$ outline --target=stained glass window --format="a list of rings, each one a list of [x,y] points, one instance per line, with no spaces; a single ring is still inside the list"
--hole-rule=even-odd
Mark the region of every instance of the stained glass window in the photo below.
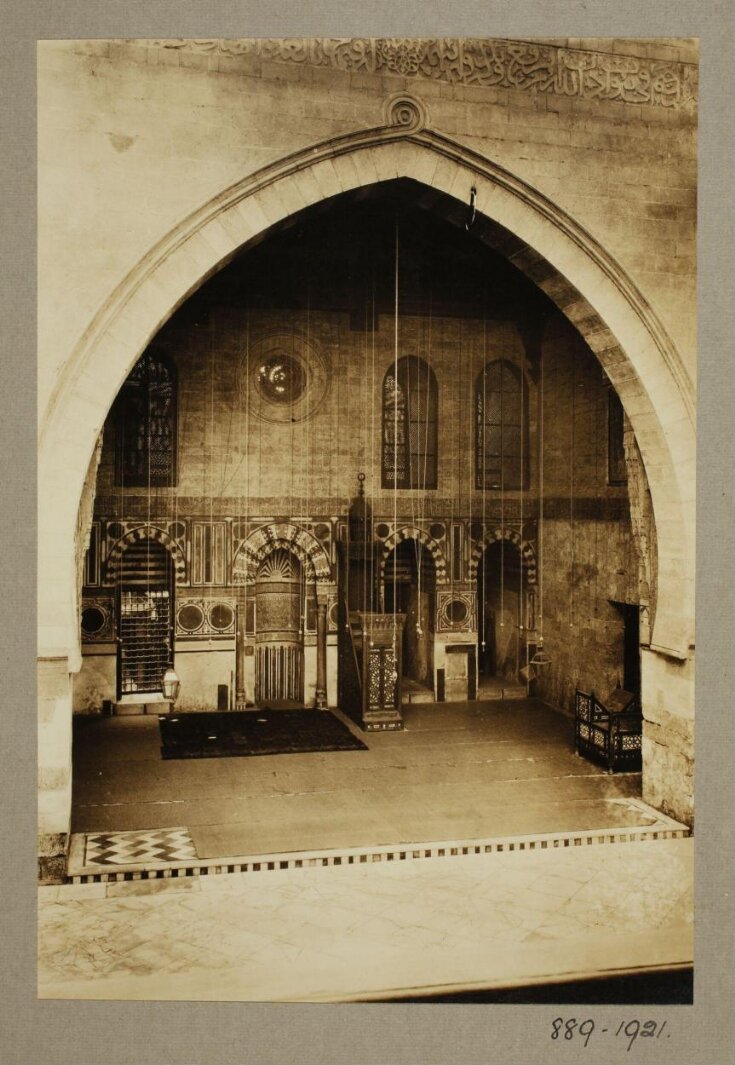
[[[476,487],[490,489],[518,489],[527,486],[528,448],[527,394],[523,387],[521,372],[515,365],[505,360],[497,360],[487,364],[477,377],[475,395],[476,447]]]
[[[122,388],[117,401],[117,483],[126,486],[173,486],[176,482],[176,412],[177,394],[175,368],[166,360],[147,351],[133,369]]]
[[[382,486],[386,488],[406,488],[435,489],[437,484],[437,387],[435,375],[427,363],[415,356],[398,359],[397,374],[395,364],[388,369],[383,383],[383,441]]]

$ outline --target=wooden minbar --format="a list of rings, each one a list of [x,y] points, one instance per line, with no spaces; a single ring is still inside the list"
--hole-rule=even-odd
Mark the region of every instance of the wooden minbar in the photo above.
[[[349,614],[354,646],[361,677],[361,725],[367,731],[401,730],[403,726],[401,711],[401,687],[402,633],[406,615],[359,611]]]

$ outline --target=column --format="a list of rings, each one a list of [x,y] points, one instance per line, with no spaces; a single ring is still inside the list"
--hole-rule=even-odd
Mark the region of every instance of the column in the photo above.
[[[327,682],[326,670],[327,664],[327,601],[319,595],[317,605],[317,660],[315,705],[317,709],[327,709],[327,694],[326,690]]]
[[[245,654],[246,626],[245,609],[243,603],[238,603],[237,614],[235,689],[235,710],[246,710],[245,669]]]

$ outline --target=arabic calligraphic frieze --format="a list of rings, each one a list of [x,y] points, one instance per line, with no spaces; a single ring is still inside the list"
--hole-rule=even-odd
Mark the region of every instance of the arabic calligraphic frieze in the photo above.
[[[246,55],[268,61],[309,64],[354,73],[379,74],[426,78],[445,82],[573,97],[647,105],[694,112],[697,95],[697,68],[694,64],[508,40],[456,38],[431,39],[409,38],[286,38],[282,39],[186,39],[153,41],[153,45],[236,57]]]

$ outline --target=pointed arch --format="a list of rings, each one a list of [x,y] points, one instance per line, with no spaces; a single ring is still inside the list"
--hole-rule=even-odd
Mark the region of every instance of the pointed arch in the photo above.
[[[435,567],[436,582],[437,586],[448,584],[447,568],[447,562],[440,545],[424,530],[414,526],[407,525],[393,532],[382,544],[382,553],[380,565],[382,580],[385,576],[386,563],[392,551],[400,545],[403,541],[411,539],[416,541],[426,547],[433,559]]]
[[[292,523],[283,522],[264,525],[255,530],[240,545],[233,560],[233,584],[254,583],[260,566],[267,556],[277,549],[284,549],[294,554],[304,566],[307,579],[320,584],[332,582],[332,575],[330,563],[322,545],[307,529]]]
[[[154,540],[166,548],[171,555],[174,571],[175,583],[179,585],[187,583],[187,574],[186,561],[180,546],[164,529],[148,524],[143,524],[128,532],[115,542],[110,550],[106,563],[104,584],[109,586],[115,583],[124,551],[131,544],[147,539]]]
[[[662,322],[630,276],[586,229],[531,185],[479,153],[428,128],[386,126],[355,132],[307,147],[245,177],[187,216],[148,252],[111,293],[88,326],[60,375],[41,422],[39,476],[39,585],[47,591],[39,603],[39,650],[57,646],[62,631],[75,661],[79,646],[75,585],[76,527],[84,481],[98,435],[121,384],[158,329],[196,289],[249,242],[278,222],[312,204],[351,189],[403,177],[452,202],[464,221],[471,187],[476,188],[477,237],[502,254],[547,294],[588,342],[620,396],[638,442],[648,476],[656,521],[659,558],[658,605],[650,649],[685,660],[694,641],[695,457],[694,384]],[[67,559],[65,573],[59,574],[59,557]]]
[[[523,540],[521,536],[516,530],[506,527],[496,527],[483,535],[475,544],[472,550],[469,562],[468,575],[471,581],[476,581],[478,568],[485,550],[489,545],[506,540],[513,544],[518,550],[526,573],[527,582],[532,585],[536,585],[537,577],[537,565],[535,548],[529,541]]]

